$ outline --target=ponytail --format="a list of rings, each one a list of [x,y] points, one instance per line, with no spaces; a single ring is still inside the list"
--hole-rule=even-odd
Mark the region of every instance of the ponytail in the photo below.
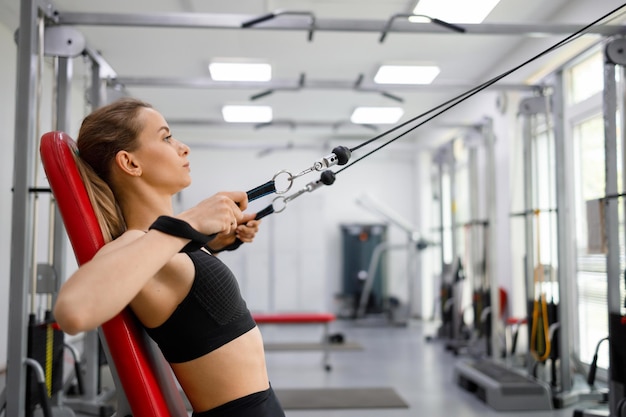
[[[126,225],[120,208],[111,189],[106,182],[99,177],[88,164],[82,161],[80,157],[75,155],[75,161],[84,184],[103,236],[105,243],[109,242],[120,236],[126,229]]]

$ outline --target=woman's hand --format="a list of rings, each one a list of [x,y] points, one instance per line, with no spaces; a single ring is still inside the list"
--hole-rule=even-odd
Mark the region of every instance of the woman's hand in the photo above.
[[[244,218],[242,211],[247,208],[247,193],[235,191],[233,192],[220,192],[202,201],[194,207],[179,214],[177,217],[187,222],[194,228],[200,232],[208,235],[224,233],[229,234],[234,232],[238,224],[242,222]]]
[[[219,234],[207,244],[210,250],[214,252],[218,252],[225,249],[231,250],[236,247],[231,245],[235,244],[236,239],[239,239],[239,245],[243,242],[248,243],[252,242],[259,228],[261,220],[255,220],[256,213],[249,214],[244,214],[242,219],[236,228],[227,233],[225,232]]]
[[[251,243],[254,239],[255,236],[258,231],[261,220],[255,220],[256,213],[254,213],[249,215],[245,215],[243,221],[236,227],[235,234],[238,239],[245,243]]]

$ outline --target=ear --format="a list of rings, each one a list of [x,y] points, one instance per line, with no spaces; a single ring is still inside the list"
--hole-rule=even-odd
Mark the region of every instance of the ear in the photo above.
[[[133,154],[123,150],[117,153],[115,158],[115,162],[118,167],[123,172],[129,175],[134,176],[139,176],[143,173]]]

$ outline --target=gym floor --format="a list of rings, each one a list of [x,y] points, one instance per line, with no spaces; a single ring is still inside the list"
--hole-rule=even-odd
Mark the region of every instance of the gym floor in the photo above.
[[[476,396],[463,390],[454,382],[453,373],[455,361],[464,359],[462,355],[457,357],[446,350],[442,341],[435,339],[427,342],[427,336],[435,334],[436,325],[414,321],[405,327],[396,327],[377,321],[356,324],[351,321],[341,320],[331,324],[331,333],[343,334],[345,341],[359,344],[363,349],[357,350],[333,351],[330,356],[331,371],[324,370],[322,351],[267,351],[267,362],[272,384],[277,391],[283,388],[338,388],[383,387],[393,388],[402,399],[408,404],[409,408],[389,408],[338,410],[286,410],[287,417],[380,417],[413,417],[419,415],[427,416],[484,417],[496,416],[519,417],[557,417],[572,416],[575,408],[590,408],[593,404],[576,404],[570,408],[548,411],[496,411],[479,400]],[[286,326],[264,325],[261,329],[266,343],[297,341],[302,342],[319,342],[321,335],[321,326]],[[0,374],[0,388],[4,389],[4,376]]]

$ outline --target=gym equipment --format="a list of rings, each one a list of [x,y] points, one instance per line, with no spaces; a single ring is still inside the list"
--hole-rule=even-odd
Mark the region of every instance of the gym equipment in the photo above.
[[[455,364],[455,377],[460,386],[473,393],[480,399],[497,411],[552,410],[552,399],[550,387],[544,383],[507,367],[502,364],[490,359],[482,359],[480,360],[468,360],[460,361]]]
[[[606,253],[607,289],[609,336],[609,352],[610,360],[608,380],[609,396],[607,410],[574,410],[574,417],[601,416],[622,417],[626,415],[626,357],[624,346],[626,346],[626,317],[624,313],[625,299],[620,287],[620,281],[626,277],[626,272],[621,270],[620,261],[621,252],[620,245],[620,222],[618,210],[618,198],[626,196],[618,190],[618,119],[622,120],[621,130],[624,128],[624,110],[617,104],[623,97],[623,91],[616,81],[618,69],[620,78],[624,76],[626,64],[625,48],[626,40],[622,38],[617,38],[606,44],[604,70],[604,100],[605,160],[606,178],[605,197],[601,200],[604,205],[605,228],[607,249]],[[622,181],[626,178],[626,174],[622,169]],[[622,136],[622,147],[625,142]]]
[[[551,410],[554,406],[552,390],[548,384],[533,377],[531,372],[518,371],[499,361],[499,356],[502,351],[496,344],[499,332],[493,326],[490,330],[493,347],[490,352],[491,358],[461,361],[455,365],[455,377],[460,386],[474,393],[494,409],[502,411],[517,410]],[[532,256],[533,248],[532,228],[527,227],[526,231],[531,237],[526,240],[527,254]],[[526,188],[525,201],[526,208],[534,204],[530,196],[530,181],[525,181]],[[497,307],[498,314],[491,313],[491,325],[499,324],[500,314],[500,306]],[[529,152],[525,152],[525,174],[530,175]],[[535,268],[535,282],[543,275],[543,269]],[[491,305],[494,305],[494,289],[493,282],[487,284],[491,290]],[[524,145],[529,146],[531,135],[527,135]],[[550,352],[544,349],[541,353],[549,356]],[[493,276],[493,269],[489,268],[489,275]],[[547,340],[548,326],[544,326]],[[533,259],[529,255],[527,259]],[[547,323],[547,312],[545,318]]]
[[[347,315],[352,318],[357,318],[362,295],[365,291],[366,281],[370,281],[369,291],[365,294],[365,307],[363,313],[382,313],[385,294],[384,284],[386,269],[384,258],[375,270],[369,270],[369,265],[375,250],[378,245],[386,241],[387,231],[386,224],[341,224],[343,263],[342,294],[348,308]]]
[[[416,268],[412,266],[418,258],[413,256],[416,250],[420,252],[433,244],[433,243],[421,238],[419,234],[409,222],[389,207],[369,194],[363,194],[356,199],[356,203],[398,227],[406,233],[408,241],[404,244],[394,244],[387,242],[383,239],[374,246],[369,262],[368,269],[362,271],[363,283],[358,300],[358,304],[355,308],[355,318],[364,318],[373,293],[379,295],[382,301],[382,310],[387,313],[390,322],[397,325],[407,325],[412,313]],[[406,276],[408,297],[405,305],[403,305],[393,297],[387,295],[384,280],[386,274],[378,270],[379,263],[384,262],[386,252],[392,250],[406,250],[407,256]],[[348,238],[344,226],[344,244]]]
[[[253,318],[258,325],[263,324],[288,325],[305,324],[323,324],[323,335],[322,339],[323,351],[323,359],[324,369],[329,372],[332,368],[330,361],[330,344],[332,343],[329,332],[329,324],[337,319],[333,313],[278,313],[270,314],[254,313]]]
[[[103,346],[118,389],[118,400],[117,413],[121,416],[133,415],[137,417],[187,417],[187,411],[170,369],[157,347],[149,339],[130,310],[126,309],[117,316],[102,325]],[[41,140],[40,151],[43,165],[77,259],[78,263],[82,264],[90,260],[104,243],[95,215],[75,163],[73,153],[77,151],[74,141],[67,135],[61,132],[51,132],[44,135]]]

